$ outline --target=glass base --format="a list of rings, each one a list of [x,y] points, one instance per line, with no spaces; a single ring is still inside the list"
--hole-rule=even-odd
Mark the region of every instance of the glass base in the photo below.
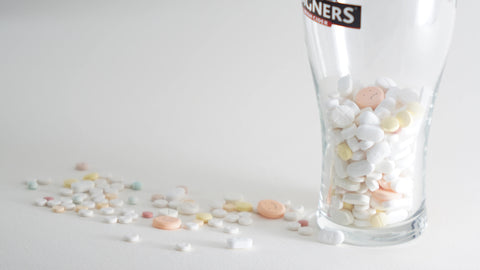
[[[399,223],[381,228],[362,228],[338,225],[330,220],[326,215],[319,211],[317,213],[317,224],[322,229],[330,229],[339,230],[343,232],[345,236],[345,240],[344,243],[359,246],[382,246],[393,245],[403,243],[419,237],[427,226],[427,221],[425,208],[423,207],[418,211],[409,219]]]

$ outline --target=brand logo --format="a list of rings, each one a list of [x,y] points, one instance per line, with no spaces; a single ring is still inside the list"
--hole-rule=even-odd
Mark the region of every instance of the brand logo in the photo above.
[[[361,23],[361,6],[345,4],[323,0],[303,0],[303,6],[304,14],[310,19],[316,22],[330,27],[332,24],[339,25],[352,28],[360,29]]]

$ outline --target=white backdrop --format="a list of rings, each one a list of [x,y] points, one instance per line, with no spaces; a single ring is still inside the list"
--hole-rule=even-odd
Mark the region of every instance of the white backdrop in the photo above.
[[[267,221],[257,218],[253,226],[243,229],[242,235],[254,238],[255,248],[250,251],[233,252],[223,248],[226,235],[207,228],[200,232],[166,232],[152,229],[149,221],[143,220],[133,225],[107,225],[99,222],[99,218],[81,219],[72,214],[56,215],[45,209],[32,206],[33,199],[55,193],[63,179],[83,175],[73,170],[75,162],[86,161],[96,170],[143,182],[145,189],[138,193],[142,201],[138,209],[151,207],[147,200],[152,193],[164,191],[178,184],[188,184],[193,198],[203,203],[210,199],[221,199],[224,192],[237,191],[253,202],[266,198],[288,200],[315,209],[319,186],[321,155],[319,116],[303,38],[302,15],[300,1],[192,1],[0,1],[0,196],[2,213],[0,249],[0,269],[115,269],[164,267],[174,269],[300,269],[334,267],[340,269],[478,269],[476,241],[480,240],[477,196],[480,183],[475,169],[478,165],[478,101],[480,97],[477,85],[480,40],[475,19],[479,4],[473,1],[459,1],[456,29],[434,116],[430,139],[427,174],[427,203],[430,225],[422,238],[406,244],[387,248],[333,247],[324,245],[286,230],[284,221]],[[22,183],[25,178],[46,176],[55,178],[55,186],[41,187],[36,191],[28,191]],[[134,245],[120,241],[123,234],[131,230],[139,232],[144,240]],[[172,247],[177,241],[192,242],[195,251],[186,254],[173,251]]]

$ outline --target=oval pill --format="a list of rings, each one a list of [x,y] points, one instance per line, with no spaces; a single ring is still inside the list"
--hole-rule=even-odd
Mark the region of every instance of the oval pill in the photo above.
[[[361,160],[359,161],[355,161],[351,163],[347,166],[347,174],[352,177],[358,177],[367,175],[374,171],[375,168],[373,164],[372,164],[366,160]]]
[[[253,244],[253,240],[250,238],[239,238],[235,237],[237,238],[231,238],[227,239],[226,244],[227,248],[230,249],[247,249],[252,248]]]
[[[166,216],[159,216],[153,219],[153,221],[152,226],[159,229],[168,230],[174,230],[179,229],[182,223],[180,219],[174,217]]]
[[[405,128],[409,126],[410,126],[411,122],[412,124],[413,118],[409,111],[402,111],[398,113],[397,112],[396,116],[395,116],[399,123],[399,125],[401,128]]]
[[[382,141],[384,137],[384,132],[380,127],[372,125],[361,125],[357,128],[356,133],[356,137],[361,140],[376,142],[375,143]]]
[[[393,132],[397,131],[400,127],[400,123],[398,119],[395,117],[387,117],[383,119],[381,125],[382,129],[386,132]]]
[[[343,232],[342,232],[338,230],[320,230],[318,234],[318,241],[325,244],[333,245],[337,245],[342,244],[345,238]]]
[[[349,146],[345,143],[340,143],[342,144],[337,145],[336,150],[337,154],[342,160],[347,161],[351,159],[353,154],[353,153]]]
[[[266,199],[268,200],[263,200],[258,203],[257,210],[258,214],[259,214],[264,217],[271,219],[276,219],[281,218],[284,216],[285,210],[285,206],[281,203],[277,201]]]

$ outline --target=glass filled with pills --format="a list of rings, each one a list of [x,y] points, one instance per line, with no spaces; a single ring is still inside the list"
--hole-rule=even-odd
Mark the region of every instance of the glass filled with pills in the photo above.
[[[357,245],[389,245],[404,242],[419,236],[426,226],[425,195],[425,164],[428,134],[431,120],[433,105],[444,66],[453,30],[456,4],[455,0],[349,0],[341,1],[303,0],[303,7],[307,47],[321,115],[323,158],[320,197],[318,209],[318,223],[321,228],[336,229],[344,233],[346,243]]]

